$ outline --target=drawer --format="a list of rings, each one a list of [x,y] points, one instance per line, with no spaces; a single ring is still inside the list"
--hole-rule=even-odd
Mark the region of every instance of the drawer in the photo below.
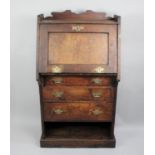
[[[112,77],[82,77],[74,76],[62,77],[57,76],[53,77],[47,77],[45,81],[45,85],[59,85],[74,86],[90,86],[88,85],[92,86],[90,85],[95,86],[107,86],[111,85],[113,80]]]
[[[82,102],[58,103],[44,103],[44,120],[47,121],[111,121],[112,119],[113,104],[111,103],[104,103],[104,102],[96,104],[97,103],[85,101],[87,102]]]
[[[93,100],[100,101],[100,100],[104,101],[113,102],[113,88],[111,87],[84,87],[76,86],[72,87],[68,86],[63,86],[55,87],[57,86],[50,87],[48,86],[43,88],[43,101],[46,102],[55,102],[60,101],[64,102],[69,101],[84,101]]]

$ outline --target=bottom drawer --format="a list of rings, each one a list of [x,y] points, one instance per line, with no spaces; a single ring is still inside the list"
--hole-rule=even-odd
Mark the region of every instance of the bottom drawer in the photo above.
[[[47,121],[112,121],[112,114],[113,108],[112,103],[103,103],[85,102],[76,102],[72,103],[44,103],[44,120]]]

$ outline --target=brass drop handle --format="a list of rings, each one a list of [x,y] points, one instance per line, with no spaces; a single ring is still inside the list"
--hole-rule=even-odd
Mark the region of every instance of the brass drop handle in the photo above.
[[[103,112],[100,108],[96,108],[96,109],[89,111],[94,115],[99,115],[103,114]]]
[[[92,91],[92,95],[94,98],[98,98],[102,96],[102,92],[100,91],[94,91],[93,93]]]
[[[62,67],[58,66],[52,66],[52,68],[51,68],[53,73],[61,73],[62,71]]]
[[[56,109],[52,109],[51,111],[52,115],[54,113],[58,115],[59,115],[65,112],[63,109],[58,108]]]
[[[64,92],[62,91],[56,91],[52,93],[53,96],[57,98],[59,98],[63,96]]]
[[[93,77],[92,82],[96,84],[101,84],[102,80],[99,78],[94,78]]]
[[[95,67],[95,72],[98,73],[104,73],[104,68],[100,66],[96,68]]]
[[[55,84],[59,84],[63,82],[63,78],[53,78],[52,80]]]

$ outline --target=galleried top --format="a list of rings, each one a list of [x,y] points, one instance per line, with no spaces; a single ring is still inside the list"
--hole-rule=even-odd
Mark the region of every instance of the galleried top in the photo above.
[[[77,20],[84,21],[107,21],[116,22],[114,23],[119,22],[119,17],[116,15],[113,16],[115,17],[107,17],[105,12],[97,12],[89,10],[88,10],[84,12],[79,13],[75,13],[70,10],[67,10],[63,12],[53,12],[52,11],[51,16],[44,17],[44,15],[42,14],[38,16],[39,21],[42,22],[46,21],[59,20],[68,20],[66,21],[70,20],[72,21],[74,20],[79,21]]]

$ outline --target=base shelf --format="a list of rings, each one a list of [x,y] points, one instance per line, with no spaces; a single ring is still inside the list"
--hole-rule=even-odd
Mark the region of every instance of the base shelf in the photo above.
[[[110,123],[66,123],[62,123],[58,122],[60,123],[46,123],[45,126],[45,132],[43,136],[41,138],[41,142],[40,140],[41,147],[115,147],[115,139],[114,135],[110,135]]]

